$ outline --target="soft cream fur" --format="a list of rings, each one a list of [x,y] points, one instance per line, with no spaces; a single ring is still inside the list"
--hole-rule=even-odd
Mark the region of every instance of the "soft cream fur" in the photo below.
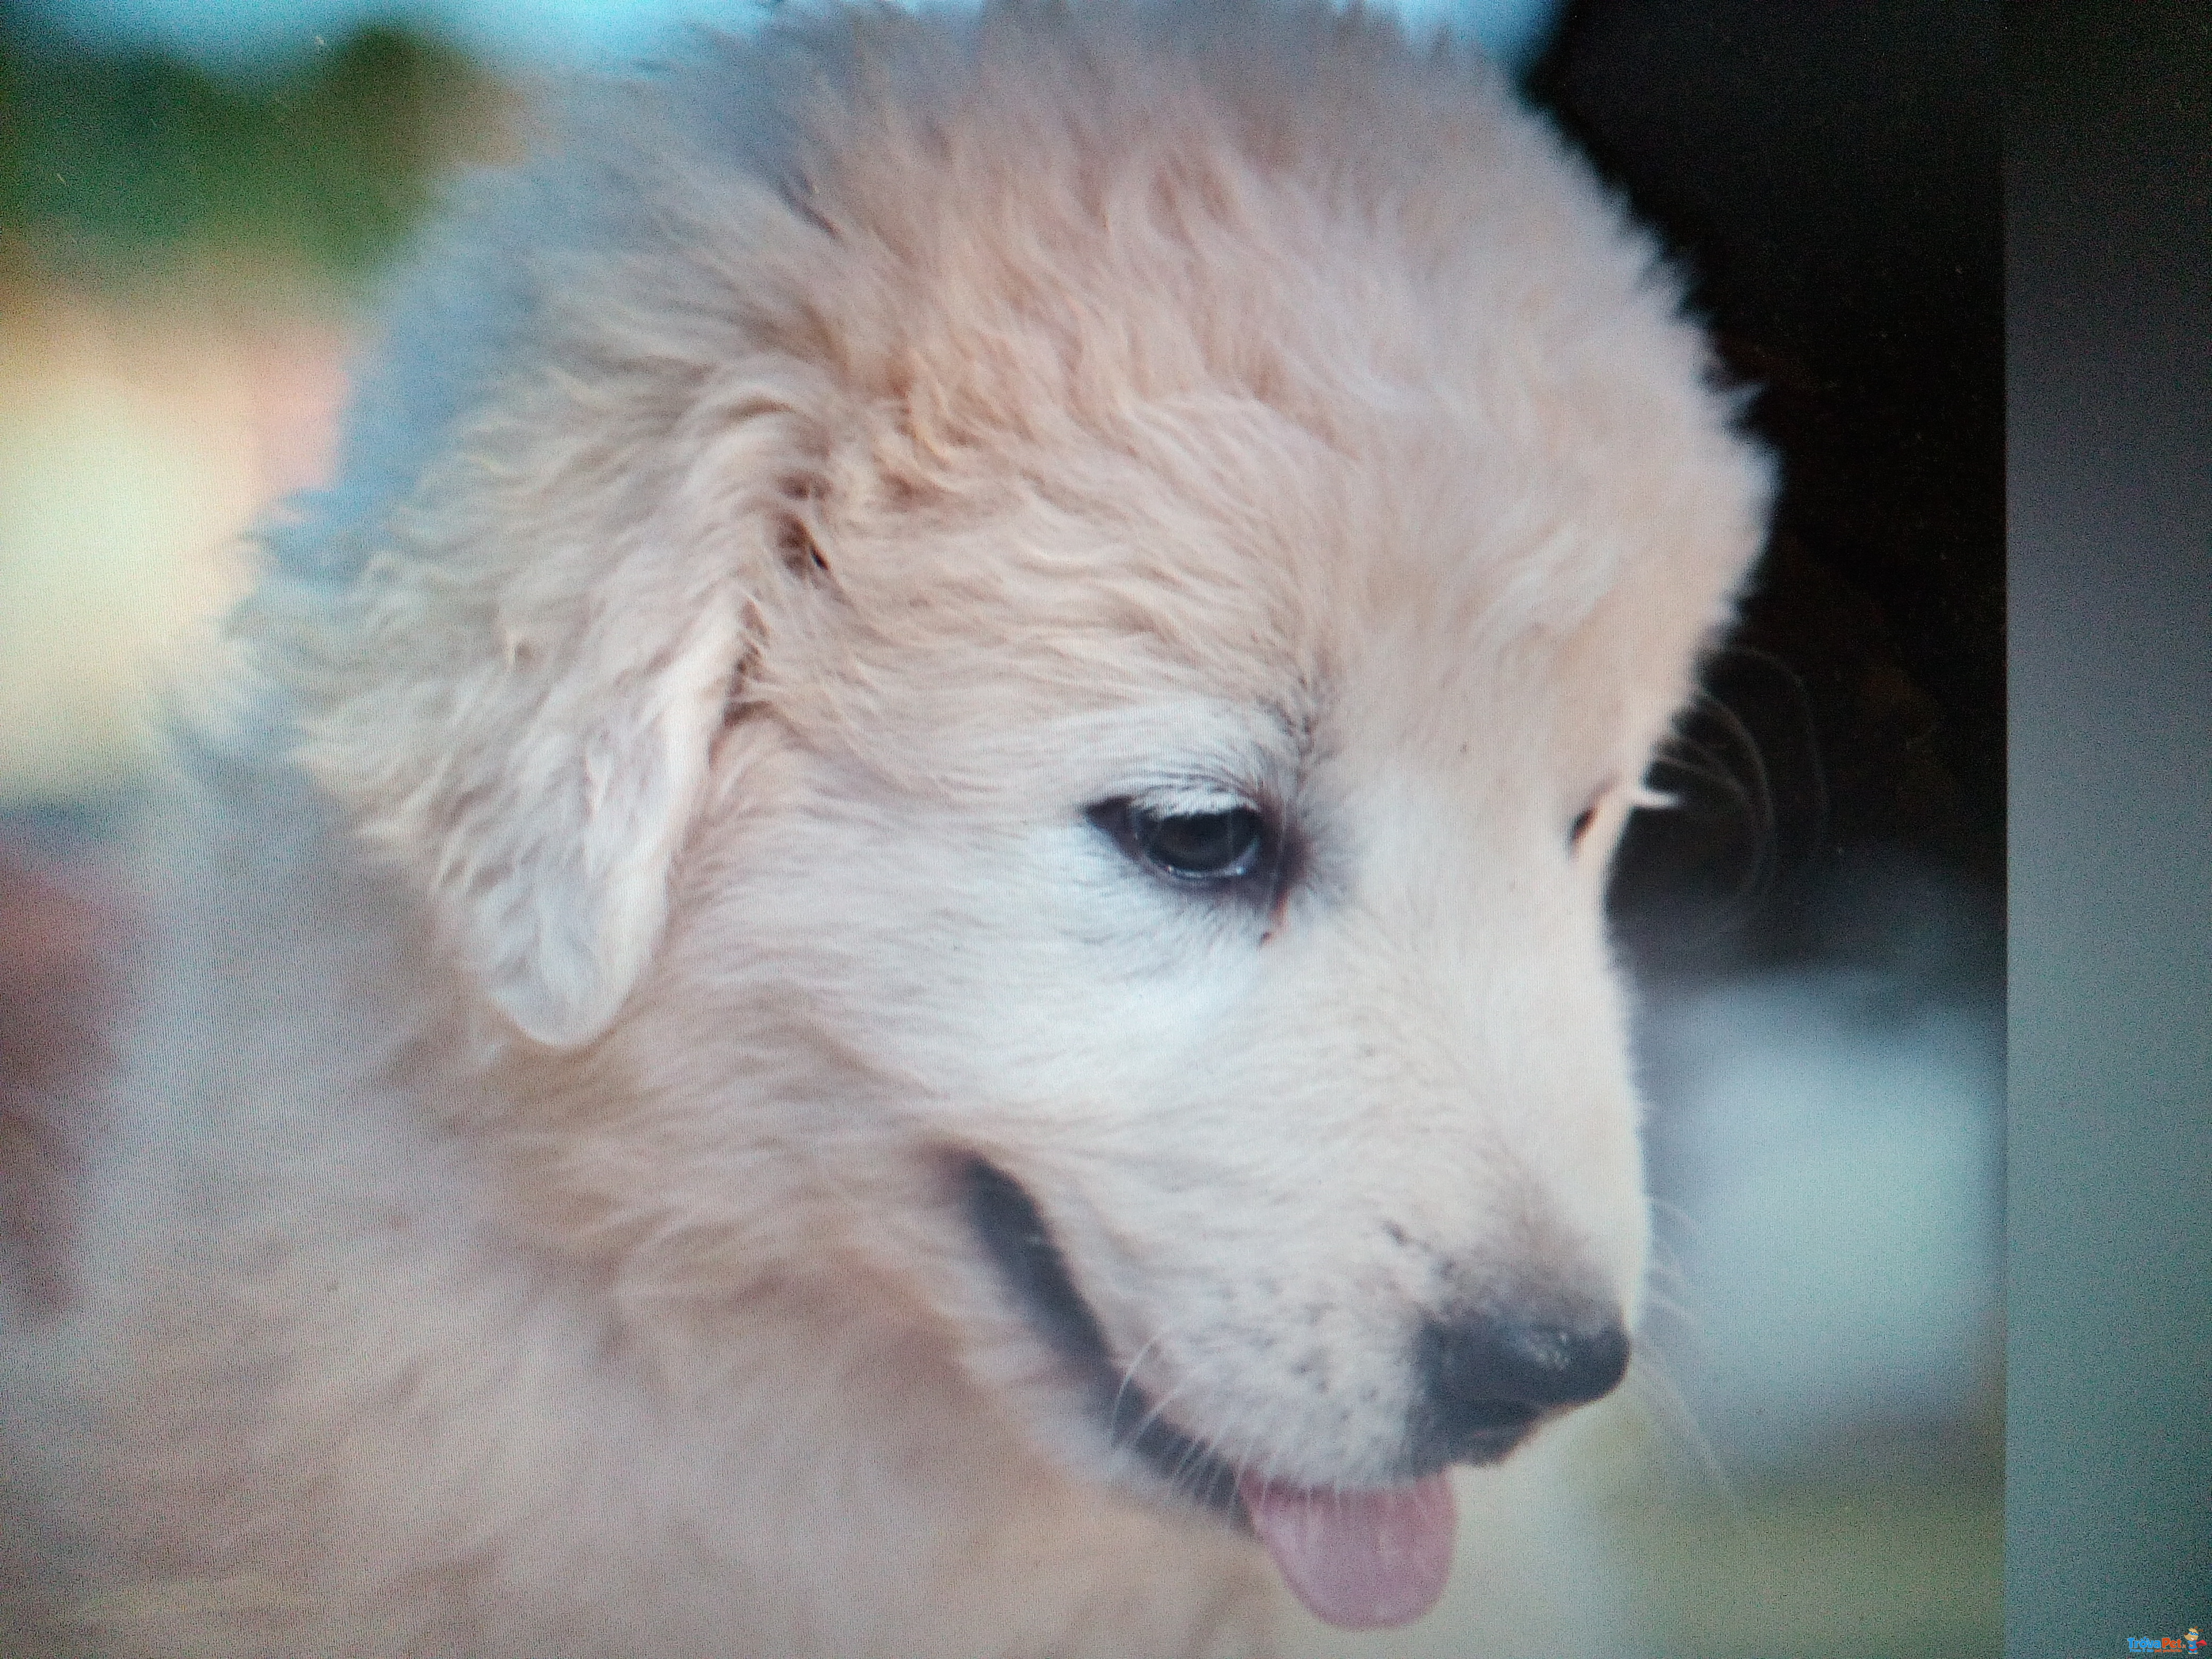
[[[0,1348],[19,1646],[156,1654],[957,1659],[1267,1653],[1279,1590],[1258,1550],[1121,1452],[993,1273],[947,1188],[950,1158],[986,1155],[1035,1194],[1121,1364],[1173,1419],[1249,1468],[1310,1486],[1384,1480],[1411,1390],[1406,1333],[1441,1292],[1546,1278],[1638,1303],[1646,1240],[1635,1103],[1600,908],[1607,861],[1645,767],[1759,541],[1766,486],[1650,243],[1486,68],[1311,8],[994,8],[979,24],[872,11],[809,14],[549,117],[544,159],[478,191],[402,294],[334,491],[275,536],[271,572],[236,624],[256,689],[198,750],[170,920],[127,1054],[69,1317],[15,1316]],[[1083,810],[1132,793],[1192,809],[1276,802],[1310,847],[1304,877],[1272,915],[1196,900],[1125,858]]]

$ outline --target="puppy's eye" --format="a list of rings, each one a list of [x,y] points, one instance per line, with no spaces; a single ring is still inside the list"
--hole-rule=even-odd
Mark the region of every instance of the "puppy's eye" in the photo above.
[[[1578,848],[1594,822],[1597,809],[1595,804],[1584,808],[1573,820],[1570,830],[1570,848]]]
[[[1257,812],[1239,807],[1227,811],[1158,817],[1134,813],[1133,821],[1146,858],[1171,873],[1188,878],[1228,879],[1250,873],[1258,863],[1263,840],[1262,827]]]
[[[1126,854],[1177,879],[1196,883],[1219,884],[1236,882],[1261,872],[1268,862],[1268,840],[1266,822],[1257,811],[1243,806],[1204,812],[1159,812],[1127,799],[1102,803],[1090,810],[1091,820],[1111,835]]]

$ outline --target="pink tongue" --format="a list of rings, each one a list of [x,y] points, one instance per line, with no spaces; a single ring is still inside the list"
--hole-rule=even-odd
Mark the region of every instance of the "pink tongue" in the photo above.
[[[1403,1625],[1424,1615],[1443,1594],[1450,1568],[1455,1528],[1455,1501],[1446,1477],[1439,1474],[1395,1489],[1339,1493],[1273,1485],[1247,1477],[1238,1487],[1258,1535],[1291,1589],[1316,1616],[1341,1628],[1368,1628]]]

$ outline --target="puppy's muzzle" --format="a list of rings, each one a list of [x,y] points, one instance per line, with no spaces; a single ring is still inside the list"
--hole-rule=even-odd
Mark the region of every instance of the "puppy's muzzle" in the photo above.
[[[962,1200],[969,1224],[996,1266],[1000,1277],[1031,1325],[1088,1385],[1114,1443],[1127,1448],[1192,1503],[1243,1520],[1244,1510],[1237,1490],[1237,1472],[1203,1443],[1171,1425],[1113,1358],[1096,1316],[1076,1286],[1036,1203],[1015,1180],[981,1158],[972,1158],[962,1170]]]
[[[1413,1384],[1401,1462],[1407,1478],[1418,1478],[1455,1463],[1492,1463],[1510,1453],[1540,1420],[1608,1394],[1626,1371],[1631,1342],[1618,1319],[1586,1303],[1528,1297],[1423,1322],[1416,1331],[1410,1357]],[[1073,1282],[1064,1258],[1031,1196],[1012,1178],[981,1158],[970,1158],[962,1170],[962,1198],[968,1221],[1029,1323],[1091,1387],[1115,1441],[1133,1451],[1184,1494],[1206,1507],[1239,1514],[1236,1471],[1203,1442],[1170,1425],[1112,1357],[1096,1316]]]

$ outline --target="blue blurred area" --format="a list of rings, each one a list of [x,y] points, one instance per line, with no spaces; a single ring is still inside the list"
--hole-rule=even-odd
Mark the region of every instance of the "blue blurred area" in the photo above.
[[[370,23],[398,23],[446,36],[506,67],[602,64],[644,52],[683,23],[706,22],[742,27],[770,10],[768,0],[536,0],[526,8],[493,0],[33,0],[29,12],[94,49],[147,46],[176,52],[211,68],[243,68],[307,54]],[[1406,0],[1395,8],[1420,27],[1442,27],[1480,40],[1494,57],[1520,72],[1534,62],[1552,33],[1559,9],[1558,0]]]

